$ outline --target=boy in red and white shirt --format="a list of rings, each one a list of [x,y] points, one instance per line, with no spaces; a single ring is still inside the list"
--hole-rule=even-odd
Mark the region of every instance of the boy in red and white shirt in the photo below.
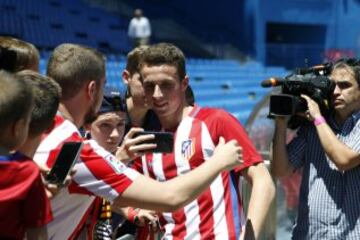
[[[33,114],[37,109],[38,91],[26,80],[21,76],[10,75],[2,71],[0,75],[1,106],[0,111],[0,127],[2,131],[0,138],[1,153],[0,160],[0,239],[23,239],[26,233],[27,239],[47,239],[46,228],[43,227],[52,219],[50,208],[50,203],[47,197],[38,166],[32,161],[31,156],[35,150],[36,146],[36,142],[28,140],[36,137],[33,133],[34,128],[29,128],[29,124],[33,123]],[[21,152],[10,153],[11,150],[19,149]],[[59,99],[59,92],[57,92],[57,99]],[[50,115],[50,123],[53,122]],[[35,95],[35,109],[34,106],[34,97]]]

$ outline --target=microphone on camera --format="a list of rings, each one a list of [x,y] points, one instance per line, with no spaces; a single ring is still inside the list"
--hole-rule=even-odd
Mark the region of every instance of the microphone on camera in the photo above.
[[[273,87],[282,85],[284,83],[284,79],[280,78],[277,78],[273,77],[262,81],[261,84],[261,86],[266,88],[267,87]]]

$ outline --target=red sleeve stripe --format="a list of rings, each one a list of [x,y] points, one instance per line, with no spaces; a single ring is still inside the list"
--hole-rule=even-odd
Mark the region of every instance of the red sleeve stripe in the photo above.
[[[128,168],[117,160],[116,160],[114,156],[102,149],[92,141],[89,145],[89,141],[84,147],[81,153],[80,162],[75,165],[76,173],[73,180],[82,188],[84,188],[95,195],[105,198],[112,201],[129,187],[138,174],[136,171]]]

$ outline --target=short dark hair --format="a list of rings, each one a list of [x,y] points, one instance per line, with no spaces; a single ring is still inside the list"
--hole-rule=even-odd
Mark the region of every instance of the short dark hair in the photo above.
[[[59,105],[61,94],[61,89],[58,83],[49,77],[45,76],[30,70],[25,70],[18,73],[17,75],[33,88],[34,94],[34,108],[31,114],[31,120],[29,128],[29,137],[35,137],[39,135],[51,127]]]
[[[141,68],[145,65],[152,66],[165,65],[163,64],[174,66],[177,70],[178,75],[181,80],[185,78],[186,74],[185,57],[183,53],[179,48],[172,44],[168,43],[159,43],[154,45],[153,45],[146,49],[142,55],[140,66]]]
[[[0,129],[6,129],[11,124],[16,122],[21,119],[26,117],[29,113],[32,107],[33,97],[34,96],[32,87],[24,81],[14,74],[12,74],[3,70],[0,70]]]
[[[35,70],[34,67],[38,68],[39,66],[40,56],[38,51],[34,45],[28,42],[15,38],[7,36],[0,36],[0,47],[4,50],[3,53],[10,53],[15,56],[11,64],[5,64],[4,66],[0,66],[2,69],[13,72],[17,72],[26,69],[31,69]],[[3,57],[8,57],[8,55],[3,55]]]
[[[334,63],[333,70],[336,69],[343,68],[347,68],[351,69],[358,84],[359,90],[360,88],[360,60],[355,58],[343,58],[338,60]]]
[[[133,49],[133,50],[128,53],[127,57],[126,70],[132,75],[137,72],[139,72],[139,66],[141,57],[144,52],[148,47],[149,46],[140,46]]]
[[[58,82],[62,89],[62,100],[66,100],[70,99],[76,95],[85,82],[92,80],[99,84],[101,79],[105,76],[105,56],[95,49],[80,45],[66,43],[68,44],[62,44],[55,48],[49,60],[47,67],[47,75],[53,78],[57,82]]]

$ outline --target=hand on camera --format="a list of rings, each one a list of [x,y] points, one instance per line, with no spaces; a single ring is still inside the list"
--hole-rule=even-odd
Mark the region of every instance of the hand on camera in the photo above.
[[[321,111],[320,113],[319,105],[313,100],[308,96],[303,94],[300,96],[305,99],[307,103],[308,109],[305,113],[304,117],[308,120],[311,121],[312,121],[316,118],[321,116]]]

